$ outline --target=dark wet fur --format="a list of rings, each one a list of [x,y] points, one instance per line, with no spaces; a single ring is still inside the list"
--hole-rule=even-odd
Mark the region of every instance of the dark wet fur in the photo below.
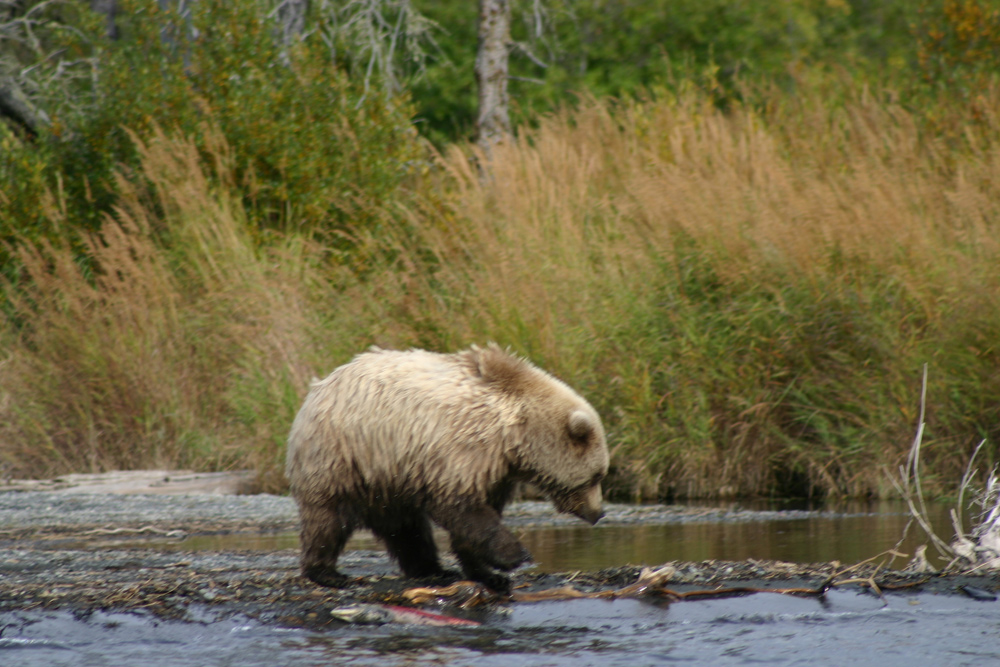
[[[510,571],[531,560],[530,554],[501,522],[501,511],[510,490],[505,488],[491,494],[493,506],[452,504],[427,511],[413,504],[359,508],[348,502],[331,502],[320,506],[301,505],[300,510],[302,522],[302,574],[319,585],[338,588],[345,586],[350,580],[336,569],[337,561],[354,529],[366,527],[385,543],[387,550],[408,578],[429,579],[439,582],[457,580],[455,573],[447,571],[441,566],[433,536],[430,517],[450,533],[452,549],[460,564],[465,578],[479,582],[500,593],[510,591],[510,578],[493,570]]]

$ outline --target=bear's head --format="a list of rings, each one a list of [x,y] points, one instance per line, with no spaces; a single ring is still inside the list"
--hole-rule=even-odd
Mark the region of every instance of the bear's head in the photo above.
[[[609,456],[602,422],[592,406],[564,383],[526,361],[491,345],[484,349],[475,348],[477,373],[495,390],[503,394],[511,412],[509,437],[505,438],[509,463],[517,476],[533,483],[552,500],[558,511],[575,515],[593,524],[603,516],[600,482],[608,472]]]

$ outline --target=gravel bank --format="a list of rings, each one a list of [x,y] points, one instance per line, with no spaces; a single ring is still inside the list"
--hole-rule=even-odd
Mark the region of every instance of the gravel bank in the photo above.
[[[136,534],[179,537],[197,533],[292,531],[297,528],[296,507],[290,498],[273,496],[193,496],[64,494],[48,492],[0,493],[0,613],[37,609],[62,609],[85,614],[95,610],[145,610],[165,618],[197,620],[196,610],[209,606],[218,614],[240,613],[271,623],[318,626],[330,623],[329,608],[360,602],[400,602],[402,590],[424,582],[403,579],[383,552],[350,550],[341,558],[342,570],[355,581],[344,591],[320,588],[297,576],[297,551],[185,551],[115,546],[114,536],[135,538]],[[766,561],[708,562],[678,564],[670,586],[680,591],[732,585],[816,587],[844,568],[839,563],[797,564]],[[611,524],[659,524],[696,521],[755,521],[815,517],[818,512],[762,512],[659,506],[608,505],[605,521]],[[839,575],[843,585],[888,587],[954,593],[962,583],[989,591],[1000,589],[1000,575],[946,577],[882,571],[872,563]],[[524,590],[555,588],[569,583],[581,590],[604,590],[634,583],[639,568],[621,567],[599,572],[545,575],[522,571],[514,574],[515,585]],[[513,526],[546,526],[577,523],[574,518],[557,515],[548,502],[525,502],[512,505],[504,518]]]

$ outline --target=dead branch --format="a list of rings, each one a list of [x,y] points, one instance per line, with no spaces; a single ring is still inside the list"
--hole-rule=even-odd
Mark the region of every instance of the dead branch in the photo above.
[[[972,465],[986,441],[981,441],[970,457],[959,486],[957,506],[949,512],[956,537],[949,543],[939,537],[930,522],[921,485],[920,454],[924,429],[927,383],[927,365],[924,364],[920,404],[920,415],[916,434],[907,457],[906,465],[899,468],[899,480],[889,474],[890,480],[906,503],[911,515],[943,557],[951,559],[944,570],[956,568],[966,571],[985,569],[1000,569],[1000,485],[995,468],[988,477],[985,488],[975,493],[973,503],[980,506],[981,512],[971,531],[965,532],[961,518],[967,490],[972,489],[972,482],[978,472]],[[925,560],[909,564],[911,569],[928,567]]]
[[[838,569],[815,587],[797,587],[771,588],[747,586],[736,586],[680,591],[665,586],[678,572],[673,565],[667,564],[655,569],[644,567],[635,583],[616,589],[586,592],[569,585],[538,591],[515,591],[508,596],[499,596],[476,582],[462,581],[447,587],[425,587],[409,589],[401,593],[404,600],[413,604],[450,602],[464,608],[503,601],[522,602],[557,601],[575,599],[616,599],[654,597],[669,600],[714,599],[761,593],[813,597],[823,597],[831,588],[852,584],[864,584],[881,596],[883,590],[907,588],[927,582],[928,577],[918,582],[899,584],[878,583],[876,578],[884,563],[880,563],[870,576],[845,579],[841,578],[880,558],[906,556],[894,550],[890,550],[845,568]]]

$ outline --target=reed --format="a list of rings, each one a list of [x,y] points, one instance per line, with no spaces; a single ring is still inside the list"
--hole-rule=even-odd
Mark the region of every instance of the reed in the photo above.
[[[77,471],[179,466],[205,469],[251,465],[261,470],[267,486],[280,486],[279,450],[310,371],[304,360],[313,326],[307,286],[317,273],[312,248],[294,236],[262,249],[255,241],[234,190],[230,154],[216,133],[213,153],[205,161],[193,142],[157,132],[148,143],[133,138],[141,155],[142,179],[118,179],[121,195],[113,216],[107,216],[99,233],[86,237],[83,257],[69,245],[23,244],[17,252],[24,268],[21,283],[6,285],[11,314],[2,333],[8,354],[0,371],[3,390],[0,455],[11,474],[49,475]],[[66,224],[56,200],[47,212],[56,224]]]
[[[945,479],[957,473],[975,438],[996,433],[995,335],[1000,332],[997,273],[1000,167],[996,123],[970,127],[963,145],[946,146],[926,136],[919,116],[863,92],[831,109],[819,96],[802,98],[794,108],[716,110],[700,95],[636,102],[591,101],[574,112],[554,115],[494,152],[490,161],[455,150],[442,159],[442,182],[456,197],[445,213],[414,214],[401,234],[372,240],[388,249],[394,269],[370,287],[385,319],[409,325],[394,340],[448,348],[489,337],[510,345],[555,371],[592,398],[609,423],[614,454],[610,486],[615,495],[636,498],[779,494],[892,495],[878,469],[904,456],[921,363],[941,366],[945,403],[932,417],[938,439],[928,453]]]
[[[456,147],[435,158],[432,171],[411,179],[393,202],[364,211],[365,223],[353,237],[325,245],[296,231],[262,233],[247,220],[244,189],[224,141],[203,127],[199,144],[160,132],[137,144],[140,171],[118,182],[119,204],[82,249],[45,243],[20,245],[21,277],[5,286],[7,314],[0,331],[0,457],[9,474],[34,475],[148,466],[254,467],[266,490],[281,491],[284,437],[309,383],[372,343],[448,350],[496,339],[562,377],[592,401],[605,419],[613,452],[609,496],[630,499],[759,495],[894,496],[883,470],[905,461],[925,362],[935,379],[923,434],[922,481],[926,493],[949,493],[978,441],[997,442],[1000,399],[997,341],[1000,337],[1000,120],[982,116],[944,138],[932,132],[919,114],[863,89],[832,99],[820,92],[759,94],[758,104],[721,111],[699,92],[641,100],[583,101],[576,110],[550,115],[487,158]],[[45,214],[54,225],[72,225],[54,194]],[[996,457],[995,444],[980,455]]]

